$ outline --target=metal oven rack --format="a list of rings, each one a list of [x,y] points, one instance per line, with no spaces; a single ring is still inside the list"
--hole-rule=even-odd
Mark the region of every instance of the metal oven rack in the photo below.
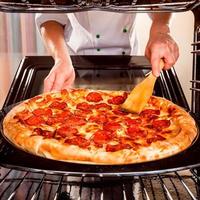
[[[192,89],[192,112],[197,113],[197,115],[200,119],[200,104],[199,104],[195,102],[200,102],[200,70],[198,65],[200,62],[200,25],[198,25],[195,30],[194,38],[193,49],[192,54],[193,52],[193,75],[192,86],[191,91]]]
[[[200,199],[200,192],[199,187],[200,179],[194,172],[182,175],[183,172],[176,172],[168,174],[161,174],[150,176],[136,176],[128,178],[119,177],[114,179],[98,177],[99,178],[87,177],[77,177],[57,175],[51,175],[44,173],[34,173],[12,170],[7,170],[1,175],[0,184],[0,199],[5,200],[15,199],[24,200],[34,200],[38,199],[47,200],[72,200],[76,199],[87,200],[101,200],[105,199],[108,200],[112,199],[117,200],[129,200],[139,199],[144,200],[157,199],[162,200],[167,199],[187,200],[191,199],[196,200]],[[14,179],[12,174],[16,177]]]

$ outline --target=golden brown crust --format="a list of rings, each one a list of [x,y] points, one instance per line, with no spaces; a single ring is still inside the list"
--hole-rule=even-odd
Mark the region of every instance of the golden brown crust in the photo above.
[[[170,101],[160,97],[156,97],[157,99],[157,106],[159,106],[162,110],[166,110],[165,111],[169,109],[169,107],[173,107],[176,112],[172,115],[172,120],[175,120],[177,125],[177,128],[175,129],[180,129],[175,137],[169,138],[168,137],[168,142],[171,144],[179,145],[180,151],[185,149],[190,146],[196,137],[197,135],[197,128],[194,120],[184,109],[177,105],[171,102]]]
[[[168,130],[173,132],[172,135],[168,134],[166,140],[154,142],[147,146],[141,145],[137,150],[129,149],[124,149],[113,152],[106,152],[105,147],[101,148],[93,147],[95,148],[82,148],[76,145],[61,143],[56,139],[52,138],[48,139],[40,135],[32,135],[33,130],[29,127],[18,123],[18,120],[14,118],[16,114],[26,109],[33,110],[37,108],[33,100],[27,100],[13,108],[7,115],[4,120],[3,123],[4,134],[13,144],[22,149],[33,154],[52,159],[70,162],[74,162],[96,164],[122,164],[143,162],[167,157],[180,152],[189,147],[197,136],[197,128],[193,119],[184,109],[163,98],[157,97],[152,97],[151,101],[154,102],[149,106],[151,107],[152,105],[161,110],[163,117],[168,112],[172,112],[168,117],[173,123]],[[72,92],[76,92],[80,97],[91,91],[82,89],[80,90],[69,90],[69,99]],[[113,95],[121,95],[123,91],[99,91],[100,93],[110,95],[112,98]],[[39,95],[43,97],[49,95],[55,98],[58,97],[60,93],[48,93],[50,94]]]

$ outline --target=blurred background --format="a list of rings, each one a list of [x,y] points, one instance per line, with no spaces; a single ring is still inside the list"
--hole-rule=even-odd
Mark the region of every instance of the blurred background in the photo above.
[[[0,107],[1,107],[5,99],[16,70],[19,65],[20,61],[24,56],[39,55],[48,55],[44,47],[38,31],[35,24],[35,14],[2,13],[0,13]],[[192,48],[191,43],[193,42],[194,24],[194,18],[192,12],[188,11],[189,12],[177,13],[173,14],[173,17],[170,25],[171,27],[171,34],[175,40],[178,44],[180,49],[180,56],[178,61],[175,66],[179,79],[181,83],[189,105],[191,100],[191,93],[190,89],[191,85],[190,81],[192,78],[192,53],[191,55]],[[139,40],[140,51],[140,55],[144,55],[145,48],[148,38],[150,23],[151,22],[147,15],[148,14],[137,14],[136,23],[136,30]]]

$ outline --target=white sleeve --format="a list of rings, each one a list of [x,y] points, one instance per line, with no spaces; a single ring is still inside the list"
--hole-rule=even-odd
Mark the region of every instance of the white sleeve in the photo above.
[[[54,13],[50,14],[38,13],[37,15],[36,13],[35,20],[38,30],[40,30],[40,26],[45,22],[50,21],[55,21],[63,25],[64,26],[69,25],[69,20],[67,14],[56,14]]]

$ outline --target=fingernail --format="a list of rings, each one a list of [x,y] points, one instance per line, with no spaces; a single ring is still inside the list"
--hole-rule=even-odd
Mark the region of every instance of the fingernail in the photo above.
[[[160,75],[160,73],[161,72],[157,71],[153,74],[157,77],[161,76]]]

